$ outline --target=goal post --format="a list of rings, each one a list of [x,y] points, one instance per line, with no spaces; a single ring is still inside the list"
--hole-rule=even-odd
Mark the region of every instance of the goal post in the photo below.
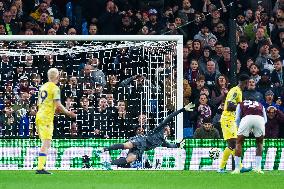
[[[169,41],[171,42],[175,42],[176,46],[174,50],[173,54],[176,54],[176,62],[177,76],[176,85],[177,83],[176,91],[177,91],[175,99],[176,99],[176,105],[175,110],[179,109],[183,107],[183,39],[182,35],[6,35],[0,35],[0,42],[12,42],[16,41],[25,42],[41,42],[46,41],[47,43],[51,41],[53,42],[76,41],[104,42],[127,42],[126,45],[130,42],[141,42],[140,45],[145,46],[149,45],[149,49],[151,46],[151,42],[155,43],[154,46],[157,45],[162,49],[165,42]],[[183,115],[179,114],[176,119],[175,126],[175,140],[180,141],[183,137]],[[14,55],[21,51],[21,49],[10,51],[1,47],[0,53],[1,55],[5,54],[10,55],[8,54]],[[84,48],[80,50],[86,51],[90,48]],[[62,52],[54,52],[59,54]],[[93,44],[95,47],[96,43]],[[155,67],[152,68],[155,70]],[[119,47],[119,45],[116,46]],[[155,121],[158,122],[158,120]]]

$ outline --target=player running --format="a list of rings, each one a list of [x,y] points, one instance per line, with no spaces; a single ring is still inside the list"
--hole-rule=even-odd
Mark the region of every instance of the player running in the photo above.
[[[241,163],[242,145],[245,139],[245,137],[248,137],[251,130],[256,138],[257,147],[256,150],[256,157],[255,161],[256,165],[254,172],[262,174],[264,173],[261,169],[261,165],[263,145],[263,140],[265,133],[265,124],[267,120],[265,109],[262,105],[262,104],[256,101],[252,100],[245,100],[238,105],[236,111],[236,123],[238,127],[238,133],[236,146],[235,161],[235,170],[231,173],[234,174],[239,174],[240,172],[241,167],[240,165]]]
[[[221,121],[221,126],[223,134],[223,138],[227,141],[227,146],[224,151],[223,154],[222,160],[221,160],[219,168],[217,172],[222,173],[226,173],[225,167],[227,162],[230,155],[230,154],[234,155],[236,143],[237,133],[237,128],[235,120],[235,114],[236,108],[238,103],[242,102],[242,92],[245,88],[247,85],[249,78],[249,76],[245,74],[241,74],[243,75],[240,75],[238,85],[235,87],[231,88],[227,95],[224,105],[224,110],[222,113],[220,123]],[[248,171],[244,168],[243,167],[242,172]]]
[[[69,111],[61,104],[60,97],[60,90],[57,84],[59,80],[59,72],[57,68],[52,68],[47,71],[49,81],[41,86],[39,90],[38,101],[38,111],[36,115],[36,125],[37,131],[42,142],[42,145],[40,149],[38,160],[38,168],[35,174],[52,174],[45,170],[45,166],[48,150],[50,148],[52,139],[54,126],[53,125],[54,116],[55,110],[61,112],[70,117],[75,118],[76,114],[71,111]]]
[[[130,163],[134,162],[137,159],[141,159],[144,152],[150,150],[154,149],[159,146],[162,146],[170,148],[175,148],[179,147],[183,148],[184,143],[183,139],[180,143],[172,144],[171,144],[166,141],[166,137],[170,135],[170,128],[167,124],[176,116],[180,113],[186,111],[193,111],[193,109],[195,105],[191,103],[179,110],[172,113],[168,116],[155,128],[145,135],[140,135],[133,137],[132,137],[126,142],[122,144],[115,144],[108,147],[106,147],[101,150],[97,151],[97,155],[100,154],[105,151],[115,150],[122,149],[129,149],[129,151],[127,155],[127,157],[119,158],[115,160],[114,159],[111,163],[107,162],[104,162],[103,165],[107,170],[111,170],[111,165],[123,166]]]

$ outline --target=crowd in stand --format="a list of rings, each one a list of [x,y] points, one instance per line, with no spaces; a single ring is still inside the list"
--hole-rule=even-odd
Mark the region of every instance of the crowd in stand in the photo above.
[[[251,77],[247,90],[243,92],[245,97],[252,96],[262,103],[266,109],[268,118],[266,125],[266,138],[284,138],[284,74],[283,70],[284,46],[284,0],[235,0],[231,5],[229,0],[94,0],[67,1],[50,0],[0,0],[0,35],[118,35],[162,35],[183,35],[184,41],[183,56],[184,78],[184,103],[193,102],[197,105],[195,111],[189,114],[184,114],[184,128],[193,128],[193,133],[189,137],[200,138],[219,138],[222,134],[219,121],[226,95],[232,86],[230,73],[233,67],[229,44],[229,25],[230,11],[234,10],[237,28],[237,76],[241,73],[247,73]],[[62,69],[60,83],[63,103],[70,109],[76,109],[78,117],[75,121],[60,115],[55,117],[55,136],[67,138],[107,138],[132,136],[138,133],[147,132],[151,127],[145,114],[136,114],[140,111],[134,108],[145,83],[146,77],[132,70],[146,69],[142,61],[129,71],[127,64],[133,61],[131,56],[124,56],[123,50],[116,54],[114,59],[108,63],[114,72],[109,73],[100,65],[101,59],[81,57],[81,61],[76,61],[79,57],[68,55],[60,58],[49,55],[40,57],[31,55],[20,61],[16,58],[2,55],[0,65],[1,88],[0,103],[1,112],[0,117],[1,137],[35,137],[34,121],[36,110],[37,91],[40,85],[47,80],[46,72],[51,67],[56,67]],[[174,110],[170,101],[167,106],[169,112]],[[174,86],[175,80],[164,81]],[[152,83],[148,82],[148,86],[155,88]],[[122,69],[124,74],[118,74]]]

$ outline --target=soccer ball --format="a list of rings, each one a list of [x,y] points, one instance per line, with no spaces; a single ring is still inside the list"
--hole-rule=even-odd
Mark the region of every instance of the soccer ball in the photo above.
[[[220,152],[221,151],[217,148],[211,148],[209,152],[209,157],[215,160],[219,158]]]

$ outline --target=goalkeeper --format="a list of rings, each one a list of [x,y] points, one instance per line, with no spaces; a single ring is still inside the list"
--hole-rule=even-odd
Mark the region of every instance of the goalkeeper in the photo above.
[[[182,148],[184,145],[184,140],[183,140],[179,143],[173,144],[169,143],[166,141],[166,137],[170,135],[170,128],[168,124],[172,119],[180,113],[186,111],[193,111],[194,105],[195,104],[190,103],[183,108],[179,110],[172,113],[163,120],[157,127],[150,131],[145,135],[139,135],[132,137],[126,142],[122,144],[115,144],[108,147],[103,148],[103,149],[96,152],[98,154],[107,151],[122,149],[129,149],[129,151],[127,155],[127,157],[119,158],[115,160],[114,159],[111,163],[107,162],[104,162],[103,166],[107,169],[109,170],[111,165],[123,166],[127,164],[131,163],[138,159],[138,160],[142,158],[144,151],[155,149],[156,147],[161,146],[169,148],[178,148],[178,147]]]

